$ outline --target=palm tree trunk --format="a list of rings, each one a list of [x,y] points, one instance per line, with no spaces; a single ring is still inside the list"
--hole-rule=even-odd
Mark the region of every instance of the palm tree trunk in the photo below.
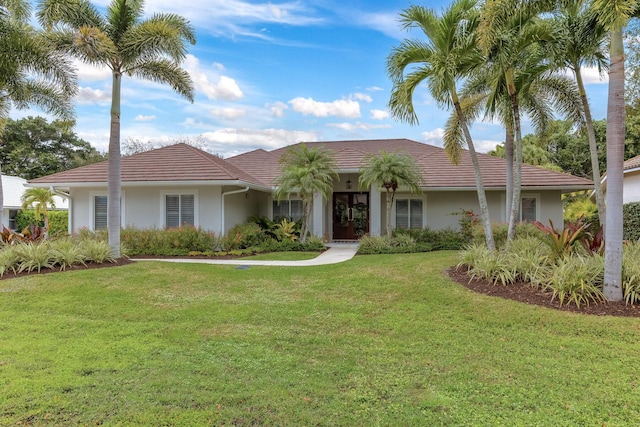
[[[607,209],[605,229],[606,233],[604,285],[603,292],[608,301],[619,301],[623,300],[622,279],[622,261],[623,217],[622,213],[623,201],[623,172],[625,128],[624,69],[624,52],[622,30],[611,30],[609,81],[606,136],[607,142],[607,184],[606,203]]]
[[[480,208],[480,213],[483,224],[486,244],[488,249],[491,251],[495,251],[495,246],[491,224],[490,216],[479,163],[471,135],[462,109],[454,91],[452,95],[454,100],[454,106],[464,133],[467,144],[474,168],[478,200]]]
[[[114,70],[113,74],[111,116],[109,148],[108,172],[107,224],[109,243],[113,256],[119,259],[120,255],[121,204],[121,164],[120,141],[120,108],[121,74]]]
[[[506,126],[505,145],[506,169],[506,193],[505,202],[506,206],[505,217],[507,220],[510,218],[513,195],[513,188],[514,144],[514,137],[512,129],[510,126]]]
[[[386,200],[386,227],[387,237],[390,243],[391,242],[392,236],[391,215],[391,211],[393,200],[395,195],[395,191],[391,191],[391,189],[387,187]]]
[[[574,69],[576,80],[581,98],[584,112],[589,144],[593,180],[600,224],[604,227],[606,223],[606,206],[602,187],[597,148],[595,131],[588,101],[579,65],[575,63]]]
[[[313,211],[313,194],[310,198],[310,202],[306,202],[307,197],[303,203],[303,210],[304,222],[303,226],[301,230],[301,240],[300,238],[301,243],[306,243],[307,237],[309,230],[309,225],[311,214]]]
[[[506,77],[509,93],[511,99],[514,121],[515,151],[513,183],[513,195],[511,203],[511,209],[508,227],[507,243],[509,243],[515,238],[516,226],[519,217],[521,189],[522,146],[521,127],[518,102],[512,70],[507,70]]]

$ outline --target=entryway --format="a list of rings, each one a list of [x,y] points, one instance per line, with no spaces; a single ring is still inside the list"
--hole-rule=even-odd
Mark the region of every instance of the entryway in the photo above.
[[[369,192],[361,193],[333,193],[333,240],[357,240],[369,232]]]

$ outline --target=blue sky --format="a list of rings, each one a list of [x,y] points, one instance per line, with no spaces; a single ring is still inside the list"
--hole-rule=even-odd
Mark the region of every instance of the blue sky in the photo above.
[[[169,0],[147,0],[145,8],[149,15],[155,12],[175,12],[188,18],[196,28],[198,43],[190,48],[184,66],[194,81],[196,92],[195,102],[191,104],[166,87],[127,77],[123,79],[121,139],[131,138],[163,144],[179,139],[197,139],[205,142],[208,150],[227,157],[258,148],[269,150],[302,141],[320,141],[358,139],[406,138],[441,146],[442,129],[449,113],[438,108],[423,86],[415,94],[414,101],[420,122],[416,127],[401,123],[389,117],[386,107],[391,87],[385,68],[386,56],[405,37],[420,37],[419,31],[401,32],[397,22],[399,13],[410,5],[409,1],[385,0],[311,0],[266,2],[251,0],[191,0],[184,2]],[[109,70],[78,64],[80,92],[76,100],[77,125],[76,133],[102,151],[107,151],[111,82]],[[606,79],[601,81],[593,70],[587,70],[588,89],[596,120],[606,116]],[[477,123],[472,126],[472,133],[481,152],[489,150],[503,139],[504,130],[497,124]],[[449,2],[429,1],[428,7],[439,9]],[[107,5],[109,0],[99,0],[92,2],[100,7]],[[13,115],[18,117],[36,113],[23,110]]]

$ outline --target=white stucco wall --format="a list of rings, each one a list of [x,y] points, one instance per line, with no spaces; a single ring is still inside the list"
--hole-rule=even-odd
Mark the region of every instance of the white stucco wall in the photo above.
[[[640,170],[635,172],[624,173],[623,186],[623,203],[640,202]]]

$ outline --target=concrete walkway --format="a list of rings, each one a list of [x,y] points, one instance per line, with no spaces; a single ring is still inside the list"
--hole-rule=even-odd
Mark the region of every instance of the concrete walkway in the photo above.
[[[224,265],[251,266],[293,266],[297,267],[304,266],[311,266],[333,264],[344,262],[354,257],[357,252],[359,247],[359,243],[330,243],[326,245],[328,249],[315,258],[307,260],[295,261],[275,261],[259,260],[241,259],[227,260],[209,259],[187,258],[144,259],[134,259],[134,261],[153,261],[182,263],[194,263]]]

